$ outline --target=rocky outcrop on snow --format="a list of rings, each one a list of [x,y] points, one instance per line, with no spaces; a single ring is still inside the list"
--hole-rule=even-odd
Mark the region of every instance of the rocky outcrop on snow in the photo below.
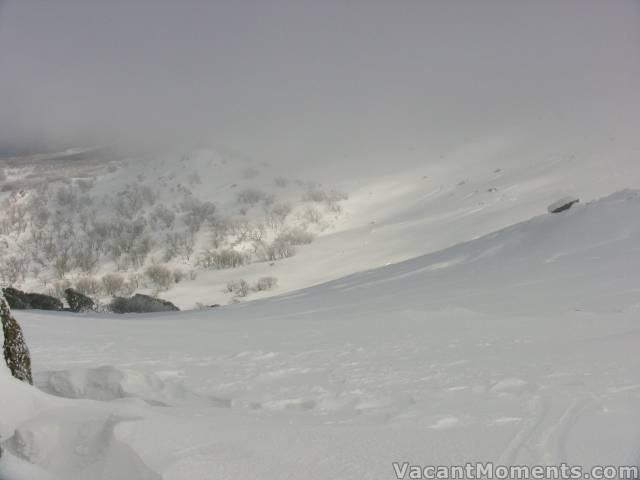
[[[567,210],[571,208],[575,204],[579,202],[579,199],[576,197],[568,196],[564,197],[548,206],[548,213],[559,213]]]
[[[137,294],[131,297],[117,297],[113,299],[109,306],[111,311],[115,313],[143,313],[169,311],[179,311],[179,308],[169,301],[154,297],[142,294]]]
[[[14,288],[10,287],[6,287],[1,290],[11,309],[26,309],[30,308],[26,293]]]
[[[0,317],[2,324],[4,339],[3,351],[5,360],[9,369],[14,377],[22,381],[32,384],[31,362],[29,351],[20,326],[11,314],[9,305],[2,294],[0,294]]]
[[[91,310],[94,308],[95,304],[93,300],[87,296],[77,291],[72,288],[67,288],[64,293],[65,293],[65,298],[69,306],[69,309],[74,312],[82,312]]]
[[[63,303],[58,299],[48,295],[36,293],[27,293],[12,287],[7,287],[2,289],[5,297],[10,307],[14,309],[29,309],[52,310],[63,310]]]

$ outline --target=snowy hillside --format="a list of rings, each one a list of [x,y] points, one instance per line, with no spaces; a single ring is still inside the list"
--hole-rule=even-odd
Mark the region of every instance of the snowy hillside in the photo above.
[[[631,0],[445,1],[251,1],[161,0],[32,2],[0,0],[0,308],[4,361],[0,361],[0,480],[402,480],[423,478],[640,479],[640,134],[640,2]],[[494,463],[493,475],[466,469],[468,462]]]
[[[544,214],[440,251],[276,297],[209,310],[170,314],[114,316],[15,311],[31,346],[36,383],[43,393],[12,381],[1,371],[3,413],[0,430],[6,455],[0,470],[7,478],[39,478],[26,468],[38,468],[64,478],[91,479],[297,478],[320,479],[395,478],[392,462],[411,462],[422,465],[457,464],[472,461],[494,461],[506,464],[636,464],[640,445],[640,359],[633,353],[637,342],[640,192],[625,190],[556,215]],[[488,205],[486,211],[511,211],[514,217],[537,209],[537,203],[511,210],[508,198]],[[451,196],[451,210],[462,209],[463,193]],[[468,182],[458,188],[476,196],[471,170]],[[392,226],[392,220],[379,211],[378,222]],[[508,182],[508,172],[488,173],[501,179]],[[589,192],[600,188],[594,180]]]
[[[566,138],[550,147],[536,147],[530,139],[488,139],[462,148],[415,153],[383,168],[354,172],[334,158],[323,168],[297,168],[294,177],[284,165],[271,165],[227,149],[198,150],[179,155],[161,154],[126,158],[105,150],[72,151],[62,155],[4,159],[3,209],[0,215],[0,258],[3,283],[60,297],[69,285],[105,304],[112,294],[150,293],[170,300],[185,310],[201,305],[223,304],[285,293],[368,269],[402,261],[478,237],[544,212],[548,204],[570,193],[585,202],[640,183],[640,165],[634,159],[638,151],[599,138],[586,150]],[[105,288],[103,278],[116,274],[122,285],[115,293]],[[260,279],[272,279],[269,288],[258,288]],[[241,281],[245,281],[249,290],[238,292]],[[149,267],[158,267],[152,276]]]

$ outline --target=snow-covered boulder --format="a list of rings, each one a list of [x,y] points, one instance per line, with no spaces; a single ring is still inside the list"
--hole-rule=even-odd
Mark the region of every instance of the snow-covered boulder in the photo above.
[[[548,206],[548,213],[559,213],[569,209],[575,204],[579,202],[579,198],[571,196],[566,196]]]

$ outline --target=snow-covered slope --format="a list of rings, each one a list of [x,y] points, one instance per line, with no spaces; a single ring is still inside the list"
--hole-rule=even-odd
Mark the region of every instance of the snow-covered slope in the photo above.
[[[292,478],[325,479],[394,478],[392,461],[439,465],[490,460],[507,464],[636,464],[640,448],[640,359],[636,354],[639,289],[640,193],[623,191],[555,215],[545,214],[437,252],[276,297],[204,311],[135,316],[79,315],[16,311],[31,346],[37,382],[43,390],[75,398],[89,397],[102,400],[61,400],[34,391],[26,398],[45,399],[27,415],[0,424],[9,459],[23,458],[65,478],[112,478],[153,478],[156,473],[166,480],[204,478]],[[2,395],[0,410],[19,403],[27,388],[2,381],[11,395]]]
[[[272,264],[257,262],[233,270],[199,271],[195,281],[178,284],[163,295],[183,308],[189,308],[198,303],[226,303],[226,298],[220,292],[228,281],[245,278],[251,281],[264,274],[278,277],[278,287],[275,291],[258,293],[257,298],[293,291],[365,270],[403,261],[479,237],[546,212],[547,205],[568,194],[578,196],[583,203],[608,195],[612,192],[640,184],[640,164],[636,161],[638,149],[609,143],[589,145],[567,140],[549,142],[551,146],[532,145],[534,139],[498,138],[471,142],[463,147],[416,153],[397,161],[382,162],[382,158],[371,158],[372,168],[367,171],[350,171],[349,162],[331,161],[316,170],[303,171],[302,178],[347,193],[350,197],[341,203],[342,211],[321,230],[312,244],[301,247],[295,256]],[[194,192],[203,198],[229,205],[233,203],[234,191],[223,188],[213,191],[205,184],[194,188]],[[263,189],[275,175],[287,175],[287,170],[272,166],[259,165],[261,174],[248,183]],[[295,204],[300,195],[293,184],[286,189],[275,189],[274,193]],[[203,152],[192,160],[201,162],[203,171],[211,153]],[[238,179],[239,189],[248,184],[246,179]],[[232,179],[235,166],[229,167],[228,178]],[[188,177],[189,168],[180,175]],[[380,167],[381,162],[392,166]]]
[[[151,249],[137,266],[124,256],[116,258],[120,247],[103,251],[86,272],[74,267],[62,275],[73,285],[87,277],[98,279],[114,270],[124,274],[132,291],[155,293],[153,284],[143,275],[144,267],[157,261],[181,272],[182,280],[159,294],[186,310],[198,305],[225,304],[238,300],[226,288],[229,283],[244,279],[253,284],[264,275],[278,278],[276,289],[251,293],[245,300],[278,295],[365,270],[403,261],[465,242],[545,212],[548,205],[566,195],[576,195],[583,203],[640,184],[637,142],[594,133],[588,140],[546,132],[541,145],[534,133],[522,137],[506,134],[464,142],[455,148],[424,149],[386,158],[381,153],[368,158],[331,158],[320,166],[271,164],[224,149],[191,151],[185,154],[160,154],[124,159],[106,151],[89,151],[27,161],[14,159],[5,170],[10,185],[21,185],[20,181],[51,180],[47,193],[49,218],[46,228],[35,229],[25,220],[23,234],[11,229],[0,237],[0,274],[22,264],[26,279],[18,284],[28,290],[54,291],[58,275],[52,270],[76,257],[90,257],[100,236],[123,227],[118,221],[146,224],[138,238],[150,240]],[[260,242],[270,242],[286,229],[305,229],[315,237],[311,244],[299,245],[294,257],[265,261],[254,252]],[[191,198],[216,204],[217,226],[205,220],[193,236],[187,234],[182,203]],[[204,251],[229,248],[253,255],[248,263],[227,269],[207,268],[198,262]],[[74,216],[74,229],[56,243],[68,243],[75,234],[79,253],[56,258],[56,248],[42,256],[48,245],[41,239]],[[288,204],[292,209],[283,225],[273,228],[265,226],[271,207],[277,204]],[[135,190],[143,197],[128,218],[118,212],[117,199]],[[349,197],[330,204],[304,199],[312,189],[324,192],[339,191]],[[58,190],[67,193],[69,186],[77,190],[77,210],[58,202]],[[239,203],[238,195],[250,190],[264,192],[265,198],[253,205]],[[171,226],[162,226],[157,213],[160,206],[174,215]],[[16,204],[27,204],[39,196],[25,187]],[[228,237],[219,245],[211,246],[216,228]],[[64,161],[64,181],[54,182],[56,167]],[[321,215],[317,223],[306,218],[307,208]],[[177,243],[168,261],[169,235]],[[190,245],[190,252],[180,253],[184,241]],[[14,224],[20,225],[21,212],[16,211]],[[9,217],[9,206],[0,215]],[[30,238],[34,230],[41,236]],[[370,161],[372,167],[361,170]],[[0,195],[10,197],[11,190]]]

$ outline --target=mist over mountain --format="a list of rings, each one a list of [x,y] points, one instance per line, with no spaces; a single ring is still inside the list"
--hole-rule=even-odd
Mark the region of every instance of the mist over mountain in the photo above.
[[[491,138],[513,139],[531,144],[561,142],[633,142],[640,104],[637,86],[640,75],[640,8],[636,1],[541,1],[522,4],[498,0],[478,2],[353,2],[271,1],[224,2],[186,1],[85,2],[64,0],[55,2],[5,1],[0,11],[0,145],[10,150],[108,144],[121,147],[163,148],[225,145],[237,148],[262,161],[300,163],[335,161],[360,165],[388,165],[390,156],[396,161],[422,162],[434,155]]]

